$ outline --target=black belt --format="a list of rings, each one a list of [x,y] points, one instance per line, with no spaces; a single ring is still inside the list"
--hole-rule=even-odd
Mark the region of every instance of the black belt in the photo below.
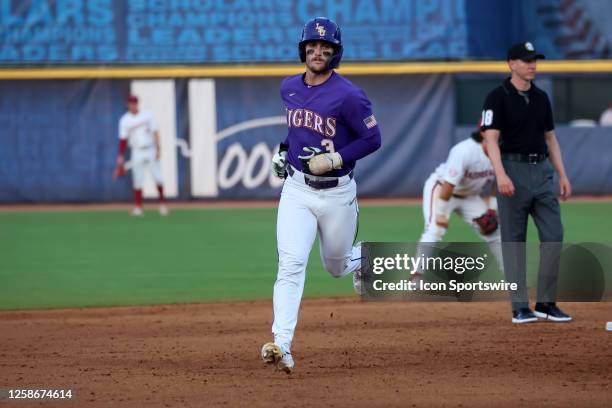
[[[311,177],[303,172],[305,184],[315,189],[327,189],[337,187],[339,183],[339,178],[335,178],[327,180],[319,180],[311,178]],[[295,172],[292,165],[287,166],[287,170],[290,176],[294,176]],[[353,172],[348,173],[349,179],[353,179]]]
[[[547,159],[548,154],[530,154],[508,153],[502,153],[501,158],[512,161],[529,163],[530,164],[536,164],[543,161]]]

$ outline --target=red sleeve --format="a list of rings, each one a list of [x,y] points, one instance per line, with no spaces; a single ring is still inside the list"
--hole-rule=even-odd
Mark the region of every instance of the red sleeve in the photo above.
[[[119,145],[119,153],[120,155],[124,155],[127,147],[127,139],[121,139]]]

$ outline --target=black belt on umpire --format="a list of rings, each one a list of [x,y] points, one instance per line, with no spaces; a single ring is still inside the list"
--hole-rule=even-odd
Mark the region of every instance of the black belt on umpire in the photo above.
[[[502,159],[519,162],[522,162],[532,164],[537,164],[547,159],[549,154],[530,154],[508,153],[502,153],[501,155]]]
[[[353,173],[352,171],[347,175],[340,177],[330,177],[320,178],[316,176],[313,176],[297,171],[290,165],[287,166],[287,171],[292,178],[296,173],[302,174],[304,183],[310,187],[316,189],[327,189],[336,187],[340,184],[340,180],[348,177],[348,181],[349,180],[353,179]]]

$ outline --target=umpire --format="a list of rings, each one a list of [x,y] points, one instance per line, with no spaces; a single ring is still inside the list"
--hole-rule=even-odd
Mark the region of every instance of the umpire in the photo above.
[[[497,192],[503,249],[504,267],[507,281],[517,283],[518,290],[511,293],[513,323],[537,322],[538,317],[555,322],[566,322],[572,319],[556,306],[555,300],[563,233],[559,206],[553,181],[554,171],[559,175],[560,194],[563,200],[571,196],[571,186],[565,172],[559,145],[555,136],[551,105],[547,95],[532,82],[535,76],[537,60],[545,57],[537,52],[529,41],[513,45],[508,51],[507,60],[512,76],[488,94],[482,114],[482,126],[485,131],[485,144],[487,153],[493,165],[497,181]],[[525,246],[528,218],[531,214],[538,231],[540,242],[540,260],[535,314],[529,307],[529,300],[526,282],[526,251]]]

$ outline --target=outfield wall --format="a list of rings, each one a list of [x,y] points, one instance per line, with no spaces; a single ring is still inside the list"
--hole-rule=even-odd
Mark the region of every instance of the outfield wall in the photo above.
[[[33,202],[102,202],[131,200],[130,177],[113,182],[111,176],[117,152],[117,123],[124,110],[124,97],[131,91],[140,95],[142,108],[153,111],[161,124],[162,146],[162,162],[168,197],[182,199],[200,198],[245,199],[278,197],[281,183],[270,175],[268,165],[275,148],[286,135],[284,112],[278,93],[281,77],[220,78],[132,80],[122,79],[0,81],[0,176],[0,202],[10,203]],[[352,80],[364,89],[371,99],[383,136],[383,147],[375,154],[359,162],[356,172],[361,196],[420,196],[423,182],[438,164],[444,160],[452,144],[469,135],[470,129],[455,126],[455,94],[452,74],[351,76]],[[558,127],[557,131],[569,174],[577,194],[612,194],[612,128],[580,128]],[[154,184],[148,179],[145,189],[146,196],[155,196]]]

